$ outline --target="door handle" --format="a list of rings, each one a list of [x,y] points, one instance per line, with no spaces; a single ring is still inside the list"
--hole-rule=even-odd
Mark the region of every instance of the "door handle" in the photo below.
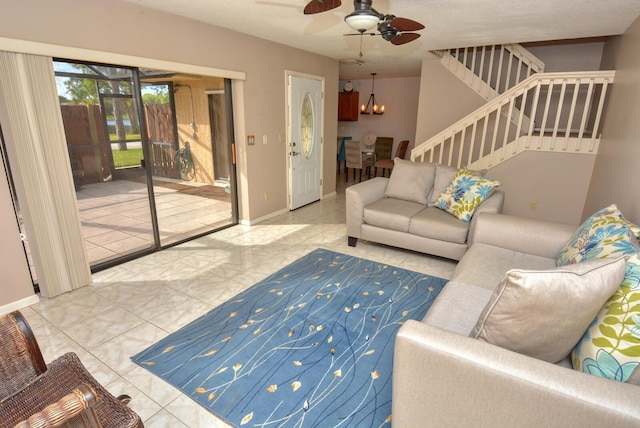
[[[298,152],[290,151],[292,152],[288,153],[292,156],[296,156],[300,153]]]

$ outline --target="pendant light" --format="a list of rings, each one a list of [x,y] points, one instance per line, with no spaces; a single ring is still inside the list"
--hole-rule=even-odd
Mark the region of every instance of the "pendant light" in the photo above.
[[[376,77],[377,73],[371,73],[372,77],[372,91],[366,106],[362,104],[360,114],[369,114],[380,115],[384,114],[385,110],[385,106],[383,105],[379,106],[376,101],[374,91],[375,75]]]

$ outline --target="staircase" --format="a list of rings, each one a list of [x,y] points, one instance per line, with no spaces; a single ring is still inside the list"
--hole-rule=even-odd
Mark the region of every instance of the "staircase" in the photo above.
[[[442,63],[489,102],[485,105],[413,149],[410,156],[413,161],[430,161],[458,167],[466,166],[472,169],[485,169],[493,167],[526,150],[584,153],[597,153],[600,140],[599,132],[608,86],[614,82],[615,71],[544,73],[544,64],[519,45],[506,45],[485,47],[458,49],[440,52]]]
[[[465,48],[440,51],[441,63],[461,79],[488,102],[535,73],[544,73],[544,63],[520,45],[516,44]]]

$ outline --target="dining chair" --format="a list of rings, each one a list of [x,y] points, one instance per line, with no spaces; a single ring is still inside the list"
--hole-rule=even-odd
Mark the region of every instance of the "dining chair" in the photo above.
[[[404,159],[409,144],[409,140],[404,140],[400,142],[393,159],[385,159],[377,160],[375,164],[374,175],[378,174],[377,173],[377,169],[380,168],[382,169],[382,176],[386,175],[385,174],[385,170],[389,170],[390,175],[394,165],[394,159],[397,158]]]
[[[346,172],[346,150],[345,143],[347,140],[351,140],[353,138],[350,136],[347,136],[343,137],[338,137],[340,138],[340,142],[337,155],[337,168],[338,176],[340,173],[340,167],[343,161],[344,163],[345,161],[345,174]]]
[[[48,365],[45,362],[36,339],[26,320],[19,311],[0,317],[0,426],[26,428],[59,427],[84,427],[103,428],[143,427],[143,423],[138,415],[125,405],[132,399],[127,396],[114,397],[86,370],[75,353],[69,352],[56,359]]]
[[[391,159],[393,143],[394,139],[391,137],[377,137],[375,145],[376,163],[381,160]],[[377,168],[374,168],[374,176],[377,176]]]
[[[364,162],[363,159],[363,154],[360,141],[348,140],[345,142],[346,146],[346,166],[347,172],[345,177],[345,181],[348,181],[348,174],[349,168],[353,168],[354,172],[354,181],[356,176],[356,170],[359,169],[360,171],[360,181],[362,181],[362,171]]]

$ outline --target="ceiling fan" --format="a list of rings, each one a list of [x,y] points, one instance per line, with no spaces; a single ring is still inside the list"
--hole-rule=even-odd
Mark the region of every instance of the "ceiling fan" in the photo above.
[[[395,45],[401,45],[413,41],[420,37],[420,34],[414,32],[425,28],[421,23],[405,18],[399,18],[393,15],[380,13],[372,7],[372,0],[353,0],[354,11],[345,17],[345,22],[358,33],[353,35],[361,35],[365,34],[380,35],[386,40]],[[341,5],[341,0],[312,0],[304,7],[304,14],[314,14],[323,12],[337,8]],[[378,33],[366,33],[377,26]]]

